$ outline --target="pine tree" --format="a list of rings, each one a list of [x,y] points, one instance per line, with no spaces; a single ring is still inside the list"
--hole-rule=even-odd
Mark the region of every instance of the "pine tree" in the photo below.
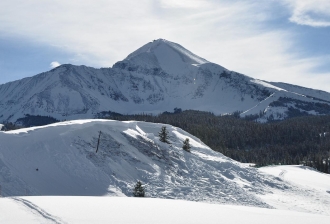
[[[166,126],[162,126],[161,131],[159,133],[159,139],[160,141],[165,143],[170,144],[169,139],[169,133],[166,128]]]
[[[135,186],[134,191],[133,193],[134,197],[145,197],[145,192],[144,187],[143,187],[141,182],[139,181],[138,181]]]
[[[190,152],[190,148],[191,148],[189,141],[189,138],[186,138],[183,143],[183,147],[182,147],[185,151]]]

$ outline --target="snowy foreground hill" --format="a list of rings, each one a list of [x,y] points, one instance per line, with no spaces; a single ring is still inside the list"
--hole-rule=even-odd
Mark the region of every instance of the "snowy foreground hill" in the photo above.
[[[210,223],[218,223],[220,218],[224,217],[227,223],[235,223],[227,220],[240,220],[232,214],[241,212],[254,220],[260,218],[269,219],[269,223],[275,223],[274,220],[284,220],[277,216],[284,215],[289,221],[296,218],[301,224],[313,219],[323,221],[330,216],[330,176],[301,166],[283,166],[258,169],[239,163],[212,150],[195,137],[176,127],[166,125],[171,137],[171,145],[158,141],[158,133],[163,125],[136,121],[124,122],[104,120],[76,120],[45,126],[5,132],[0,132],[0,176],[1,194],[6,198],[0,198],[0,212],[10,209],[23,216],[14,216],[10,213],[0,216],[0,222],[9,223],[5,220],[15,220],[21,217],[41,223],[45,219],[52,223],[80,223],[82,217],[98,220],[102,223],[106,221],[117,223],[130,223],[137,218],[141,223],[155,223],[155,218],[167,217],[163,223],[168,223],[172,216],[162,213],[185,205],[188,210],[181,209],[184,213],[183,217],[179,217],[172,223],[186,223],[184,216],[193,223],[197,223],[197,210],[202,210],[203,215],[210,214]],[[138,179],[145,185],[147,199],[125,198],[132,197],[132,189]],[[150,208],[148,222],[144,216],[134,216],[138,206],[142,208]],[[182,150],[182,141],[187,138],[191,139],[191,153]],[[100,130],[101,132],[100,144],[97,154],[96,148]],[[48,197],[50,196],[93,196],[95,197]],[[270,208],[290,210],[304,213],[274,210]],[[123,198],[101,197],[94,196],[114,196]],[[175,199],[170,201],[150,198]],[[204,202],[200,203],[180,201],[180,200]],[[120,222],[119,218],[127,221]],[[141,211],[143,215],[148,211]],[[103,214],[100,218],[97,214]],[[242,216],[241,221],[246,220]],[[307,214],[314,213],[319,215]]]
[[[62,65],[50,71],[16,81],[0,85],[0,123],[13,122],[24,124],[23,118],[29,115],[49,116],[60,121],[85,118],[98,118],[110,111],[123,114],[146,113],[156,114],[166,111],[173,111],[174,108],[189,109],[212,112],[216,114],[232,113],[236,111],[242,111],[241,116],[261,114],[260,122],[274,119],[279,120],[294,116],[311,114],[315,115],[324,114],[330,114],[330,93],[283,83],[272,83],[252,78],[229,70],[221,66],[206,60],[194,54],[178,44],[163,39],[159,39],[147,44],[130,54],[123,60],[114,64],[112,68],[97,69],[84,66]]]
[[[328,223],[330,216],[281,210],[239,206],[199,203],[186,201],[143,198],[96,197],[53,197],[46,196],[42,197],[30,197],[0,198],[0,223],[49,224],[88,224],[92,223],[103,224],[109,223],[116,224],[188,224],[217,224],[221,223],[232,224],[244,223],[251,224],[277,224],[281,223],[296,224]]]

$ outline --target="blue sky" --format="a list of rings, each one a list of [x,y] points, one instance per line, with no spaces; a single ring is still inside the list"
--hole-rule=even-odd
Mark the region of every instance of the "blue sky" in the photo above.
[[[123,59],[130,53],[153,39],[163,38],[178,43],[201,57],[235,71],[263,80],[284,82],[330,91],[330,0],[266,0],[262,1],[246,0],[125,0],[118,1],[110,0],[67,0],[1,0],[0,5],[0,84],[30,76],[49,70],[54,66],[67,63],[97,67],[110,67],[116,62]]]

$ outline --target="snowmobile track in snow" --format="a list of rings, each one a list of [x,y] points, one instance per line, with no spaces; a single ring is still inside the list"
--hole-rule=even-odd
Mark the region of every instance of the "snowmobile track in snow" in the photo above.
[[[52,215],[46,212],[46,211],[39,207],[35,204],[27,200],[20,198],[11,198],[15,201],[21,204],[22,204],[31,210],[32,213],[38,214],[40,215],[48,221],[49,221],[52,223],[60,224],[64,224],[67,222],[64,222],[57,217],[55,217]]]

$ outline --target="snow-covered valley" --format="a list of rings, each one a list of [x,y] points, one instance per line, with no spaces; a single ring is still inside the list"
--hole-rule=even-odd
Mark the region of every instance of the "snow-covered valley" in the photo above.
[[[323,221],[330,216],[330,176],[302,166],[276,166],[257,169],[235,161],[212,150],[197,138],[178,128],[166,124],[170,137],[171,145],[159,141],[158,133],[164,124],[155,124],[135,121],[125,122],[106,120],[75,120],[44,126],[5,132],[0,132],[0,177],[1,193],[4,198],[0,198],[0,206],[5,215],[1,215],[0,222],[11,223],[25,216],[27,223],[46,223],[45,218],[51,223],[82,223],[93,219],[99,222],[129,223],[136,219],[138,223],[154,223],[154,218],[166,220],[162,223],[169,223],[162,210],[171,212],[173,208],[186,206],[192,210],[203,209],[203,214],[213,211],[209,219],[204,216],[205,223],[215,223],[221,217],[228,221],[233,213],[240,211],[252,220],[264,219],[272,223],[282,218],[276,216],[284,215],[289,220],[297,219],[301,223],[308,223],[312,219]],[[138,205],[142,207],[160,207],[159,212],[149,212],[155,216],[123,217]],[[146,195],[149,199],[126,198],[132,196],[133,188],[137,180],[141,180],[146,189]],[[172,223],[182,223],[190,218],[196,223],[198,219],[189,211]],[[181,149],[185,138],[190,138],[191,154]],[[17,211],[17,216],[13,217],[6,209]],[[99,148],[96,154],[96,149],[100,130],[101,131]],[[116,215],[105,214],[108,209],[116,213]],[[240,216],[231,220],[246,220]],[[170,201],[150,198],[175,199]],[[100,218],[97,214],[103,214]],[[318,215],[306,214],[313,213]]]

